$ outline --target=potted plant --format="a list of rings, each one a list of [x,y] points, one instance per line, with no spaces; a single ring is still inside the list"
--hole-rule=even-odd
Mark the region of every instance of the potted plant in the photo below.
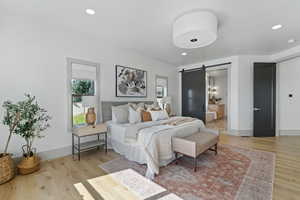
[[[14,178],[15,174],[15,170],[14,163],[12,159],[11,154],[8,153],[8,148],[11,138],[12,134],[13,134],[18,123],[20,119],[20,114],[19,109],[17,105],[13,104],[9,101],[5,101],[2,106],[5,110],[4,118],[3,120],[3,124],[9,127],[9,134],[8,138],[6,142],[5,148],[3,153],[0,153],[0,184],[2,184]]]
[[[40,164],[40,160],[36,153],[36,150],[33,145],[34,140],[38,138],[42,138],[41,132],[45,130],[50,126],[48,121],[52,118],[47,114],[47,111],[40,106],[37,102],[34,96],[33,97],[27,94],[24,95],[26,99],[17,103],[16,106],[18,109],[18,122],[14,130],[14,133],[24,138],[26,142],[26,144],[22,146],[23,154],[23,158],[17,167],[18,167],[20,174],[28,174],[39,170]]]

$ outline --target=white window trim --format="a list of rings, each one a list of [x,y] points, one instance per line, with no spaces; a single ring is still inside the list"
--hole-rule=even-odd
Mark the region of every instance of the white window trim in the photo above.
[[[157,91],[156,91],[158,86],[161,86],[157,84],[157,79],[162,79],[166,80],[166,86],[167,92],[166,96],[169,96],[168,79],[168,78],[169,77],[165,76],[156,75],[155,78],[155,97],[157,100],[156,93],[157,95]]]
[[[97,123],[102,122],[101,108],[100,97],[100,71],[100,65],[101,64],[97,63],[83,60],[71,58],[68,57],[67,60],[67,103],[68,115],[68,119],[67,126],[69,131],[71,131],[73,130],[72,115],[73,114],[72,107],[72,65],[75,64],[87,65],[88,66],[95,67],[96,69],[96,77],[95,90],[96,94],[95,94],[97,101],[96,99],[97,105],[96,103],[97,111],[96,110],[97,118]]]

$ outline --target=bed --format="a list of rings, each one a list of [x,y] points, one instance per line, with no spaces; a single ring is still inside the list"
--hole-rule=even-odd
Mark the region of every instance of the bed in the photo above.
[[[153,179],[155,174],[159,174],[159,167],[167,165],[175,158],[172,148],[171,140],[172,136],[183,137],[191,135],[196,132],[205,127],[201,120],[184,117],[172,117],[168,119],[156,121],[144,122],[133,124],[127,123],[119,124],[111,121],[111,106],[126,104],[129,102],[102,102],[102,106],[103,120],[107,122],[109,133],[109,139],[113,150],[127,158],[128,160],[137,162],[141,164],[147,164],[147,168],[146,177]],[[144,102],[149,104],[152,102]]]

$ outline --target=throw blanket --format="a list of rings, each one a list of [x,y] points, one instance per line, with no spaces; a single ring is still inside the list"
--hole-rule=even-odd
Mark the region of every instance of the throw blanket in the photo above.
[[[181,117],[183,118],[178,118],[174,120],[150,127],[140,129],[139,132],[140,141],[143,149],[145,151],[147,163],[147,168],[146,177],[152,179],[154,178],[155,174],[159,174],[160,161],[162,160],[164,161],[169,160],[169,162],[174,159],[174,155],[172,149],[172,137],[177,136],[184,137],[192,134],[199,130],[201,127],[205,127],[202,121],[197,119],[189,118]]]
[[[195,121],[197,119],[189,117],[185,117],[183,118],[179,118],[172,120],[168,122],[163,123],[166,125],[171,125],[176,126],[189,122]]]

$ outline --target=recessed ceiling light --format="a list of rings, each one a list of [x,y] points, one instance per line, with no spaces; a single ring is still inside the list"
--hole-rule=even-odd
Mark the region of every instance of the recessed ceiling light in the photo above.
[[[188,53],[184,52],[180,54],[183,56],[186,56],[187,54]]]
[[[294,39],[290,39],[289,38],[288,43],[292,44],[290,43],[295,43],[297,41]]]
[[[277,25],[272,26],[272,30],[277,30],[282,28],[283,26],[281,24],[277,24]]]
[[[91,9],[86,9],[86,13],[89,15],[94,15],[95,14],[95,10]]]

